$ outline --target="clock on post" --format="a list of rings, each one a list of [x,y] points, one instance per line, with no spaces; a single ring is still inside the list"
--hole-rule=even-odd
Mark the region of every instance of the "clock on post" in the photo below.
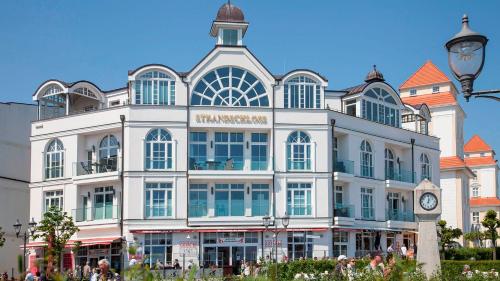
[[[416,186],[414,193],[414,212],[417,218],[418,226],[417,260],[417,262],[423,264],[422,269],[429,279],[435,272],[440,270],[440,259],[438,245],[436,224],[438,218],[441,214],[441,189],[426,178]]]

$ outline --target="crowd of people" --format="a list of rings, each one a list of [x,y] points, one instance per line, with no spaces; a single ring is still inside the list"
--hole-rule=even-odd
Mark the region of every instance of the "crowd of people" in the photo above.
[[[122,279],[118,273],[113,273],[110,269],[110,265],[109,260],[103,259],[98,262],[98,267],[92,268],[88,261],[82,268],[78,265],[76,266],[74,271],[70,270],[64,272],[63,276],[64,280],[69,281],[79,281],[83,280],[96,281],[119,281]],[[47,281],[52,280],[43,273],[37,271],[34,275],[29,269],[26,273],[24,280],[27,281]],[[55,270],[54,275],[58,274],[57,270]]]

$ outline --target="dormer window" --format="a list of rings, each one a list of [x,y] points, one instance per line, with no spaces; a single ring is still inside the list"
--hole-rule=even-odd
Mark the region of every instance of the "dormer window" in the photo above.
[[[417,94],[417,90],[415,89],[410,89],[410,96],[415,96]]]
[[[432,89],[432,93],[439,93],[440,89],[440,87],[438,86],[433,86]]]
[[[222,37],[222,44],[225,45],[230,45],[235,46],[233,45],[238,45],[238,30],[232,29],[221,29]]]

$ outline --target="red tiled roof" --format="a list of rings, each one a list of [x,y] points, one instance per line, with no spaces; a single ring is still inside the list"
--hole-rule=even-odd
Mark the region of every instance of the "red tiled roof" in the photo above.
[[[491,151],[492,149],[480,136],[476,135],[474,135],[464,146],[464,151],[467,152],[478,152]]]
[[[476,198],[471,198],[470,201],[470,205],[471,207],[486,206],[500,206],[500,199],[499,199],[495,197],[480,197]]]
[[[425,103],[430,107],[434,107],[448,105],[456,105],[457,101],[454,95],[450,92],[444,92],[440,93],[423,95],[419,95],[410,97],[402,97],[403,103],[408,104],[415,106],[420,105]]]
[[[483,157],[473,157],[465,158],[464,160],[467,166],[479,166],[492,165],[496,165],[497,162],[496,161],[492,156],[485,156]]]
[[[422,66],[401,85],[399,89],[406,89],[421,86],[450,82],[450,79],[435,65],[429,60]]]
[[[460,168],[464,168],[467,166],[466,165],[463,159],[462,159],[457,156],[452,156],[450,157],[441,157],[440,160],[440,169]]]

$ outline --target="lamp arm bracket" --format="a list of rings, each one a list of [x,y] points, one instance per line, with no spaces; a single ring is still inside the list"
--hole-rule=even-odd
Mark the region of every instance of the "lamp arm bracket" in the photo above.
[[[500,93],[500,89],[496,89],[498,90],[488,90],[472,92],[470,96],[474,96],[476,98],[486,98],[494,100],[500,102],[500,97],[489,95],[492,94],[496,94]]]

